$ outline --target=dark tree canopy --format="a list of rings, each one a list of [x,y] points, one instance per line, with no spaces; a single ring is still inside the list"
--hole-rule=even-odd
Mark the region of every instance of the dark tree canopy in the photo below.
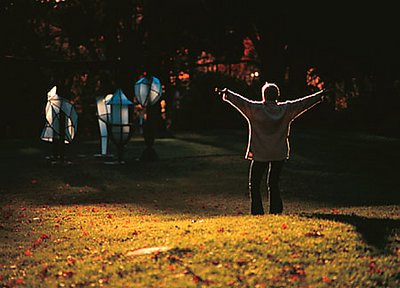
[[[163,83],[168,83],[173,70],[178,73],[185,69],[192,69],[196,59],[203,51],[210,53],[220,62],[233,63],[240,61],[243,54],[243,39],[248,37],[254,44],[261,73],[261,81],[268,80],[287,84],[287,91],[297,95],[305,92],[305,74],[310,67],[316,67],[326,81],[347,86],[352,85],[352,79],[362,82],[369,81],[368,85],[373,86],[363,99],[364,111],[369,111],[369,101],[389,100],[399,104],[399,58],[400,45],[397,40],[397,10],[393,7],[368,4],[346,4],[335,2],[324,5],[301,1],[297,4],[257,0],[250,1],[240,0],[195,0],[191,1],[175,0],[166,1],[156,0],[87,1],[77,0],[1,0],[0,5],[0,57],[3,86],[6,95],[17,95],[32,104],[33,110],[26,108],[25,114],[35,119],[41,108],[40,101],[52,84],[60,84],[60,89],[73,90],[75,94],[100,93],[117,86],[129,90],[134,80],[145,71],[159,75]],[[3,115],[2,125],[10,128],[9,115]],[[385,105],[377,103],[378,110],[383,110]],[[364,94],[364,84],[357,84]],[[90,85],[85,82],[88,76],[92,81]],[[8,99],[4,102],[11,105],[13,99]],[[290,82],[286,79],[290,67]],[[91,103],[92,98],[80,101]],[[185,49],[190,52],[181,54]]]

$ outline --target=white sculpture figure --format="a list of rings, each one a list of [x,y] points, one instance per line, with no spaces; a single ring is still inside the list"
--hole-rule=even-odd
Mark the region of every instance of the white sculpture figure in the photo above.
[[[77,131],[78,116],[74,107],[74,106],[65,99],[57,95],[57,87],[55,86],[47,93],[47,103],[45,109],[46,123],[41,135],[41,140],[54,143],[54,156],[56,157],[63,158],[63,145],[71,143],[75,136]]]
[[[154,120],[152,115],[155,111],[154,107],[157,102],[160,98],[162,94],[162,88],[159,78],[149,75],[147,75],[139,79],[135,84],[134,89],[135,95],[138,101],[146,110],[146,119],[143,125],[143,133],[146,147],[142,154],[140,158],[142,160],[157,160],[158,156],[156,152],[153,147],[155,139],[155,127]]]
[[[135,84],[135,94],[139,103],[144,107],[155,104],[160,98],[162,93],[162,89],[160,81],[157,77],[151,76],[147,76],[139,79]]]
[[[45,109],[46,119],[46,123],[44,128],[42,132],[41,139],[45,141],[52,142],[56,139],[64,141],[67,144],[71,143],[74,138],[77,131],[77,124],[78,116],[75,110],[74,106],[65,99],[56,94],[56,85],[48,92],[47,103]]]
[[[113,95],[114,94],[109,94],[104,97],[98,97],[96,98],[97,106],[97,115],[99,124],[101,143],[101,155],[103,156],[107,155],[108,149],[107,151],[109,139],[108,135],[107,124],[108,123],[111,111],[110,110],[110,105],[106,105],[106,102],[110,100]]]
[[[105,102],[106,105],[110,107],[110,112],[107,124],[108,128],[108,133],[113,143],[117,146],[118,154],[118,163],[124,163],[122,157],[124,146],[129,140],[131,136],[132,132],[132,124],[130,123],[129,110],[129,106],[134,104],[124,95],[121,89],[117,89],[110,99]]]

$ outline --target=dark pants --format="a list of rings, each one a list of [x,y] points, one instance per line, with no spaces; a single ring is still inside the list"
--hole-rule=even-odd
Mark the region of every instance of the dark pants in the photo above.
[[[267,169],[266,181],[267,191],[267,197],[269,192],[270,209],[268,213],[274,214],[278,214],[282,213],[283,209],[282,201],[280,196],[279,181],[281,172],[283,167],[284,161],[277,161],[261,162],[252,160],[250,164],[249,173],[249,191],[251,202],[251,215],[260,215],[264,214],[264,212],[260,190],[260,185],[264,174]]]

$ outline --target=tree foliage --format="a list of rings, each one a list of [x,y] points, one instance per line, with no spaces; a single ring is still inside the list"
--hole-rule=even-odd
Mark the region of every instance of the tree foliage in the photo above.
[[[166,1],[146,0],[122,0],[117,3],[103,0],[84,1],[78,0],[4,0],[0,3],[1,23],[0,31],[2,43],[0,51],[3,73],[5,93],[17,95],[26,102],[33,104],[34,110],[25,108],[24,114],[37,118],[46,90],[57,84],[61,92],[78,106],[90,121],[90,105],[96,96],[112,92],[116,88],[122,88],[128,96],[133,97],[132,84],[144,72],[157,74],[165,85],[166,94],[173,95],[177,88],[170,80],[188,74],[191,80],[197,78],[190,74],[202,53],[207,53],[221,63],[236,63],[249,56],[257,58],[261,81],[268,80],[279,84],[289,99],[307,93],[306,74],[309,69],[316,69],[327,85],[335,89],[335,103],[341,107],[348,107],[346,111],[357,110],[357,121],[366,121],[371,110],[369,101],[384,100],[378,102],[379,110],[384,110],[384,101],[398,102],[399,77],[397,52],[399,47],[394,40],[394,13],[383,8],[334,6],[322,11],[320,7],[307,6],[303,3],[291,7],[272,3],[265,9],[261,9],[262,1],[197,0],[189,2],[181,0]],[[379,121],[378,125],[389,122],[392,128],[400,122],[396,117],[385,117],[396,112],[382,113],[385,120]],[[14,130],[9,122],[10,114],[4,116],[2,129]],[[377,14],[385,14],[385,19],[377,24],[368,19]],[[192,90],[194,86],[180,94],[198,95],[201,90]],[[359,92],[359,100],[353,101],[354,85]],[[6,99],[6,105],[12,105],[12,99]],[[93,129],[93,123],[88,125],[87,131]],[[219,85],[230,84],[224,80]]]

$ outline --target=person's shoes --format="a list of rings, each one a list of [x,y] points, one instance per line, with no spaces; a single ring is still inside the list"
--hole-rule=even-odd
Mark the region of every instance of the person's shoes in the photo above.
[[[276,203],[274,200],[274,202],[270,204],[270,208],[269,213],[272,214],[282,214],[283,210],[283,204],[281,199],[279,199]]]
[[[255,201],[251,203],[250,208],[251,215],[264,215],[264,209],[262,203],[259,203]]]
[[[273,214],[282,214],[283,210],[284,209],[270,209],[270,212],[268,213]]]
[[[264,212],[251,212],[251,215],[255,216],[258,215],[264,215]]]
[[[251,210],[251,215],[264,215],[264,211],[263,207],[252,207]]]

